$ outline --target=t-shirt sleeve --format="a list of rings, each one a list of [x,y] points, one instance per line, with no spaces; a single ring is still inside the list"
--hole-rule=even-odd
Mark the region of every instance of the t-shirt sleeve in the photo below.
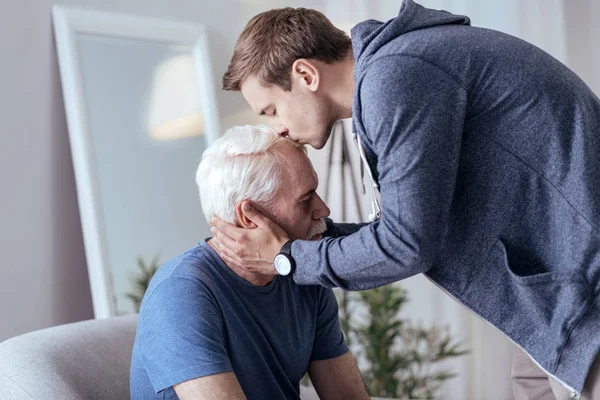
[[[348,348],[345,342],[338,318],[338,307],[336,299],[332,289],[319,287],[320,292],[319,299],[317,321],[315,339],[311,359],[311,361],[328,359],[340,356],[348,352]]]
[[[178,277],[170,277],[158,285],[144,302],[140,311],[138,327],[138,339],[144,366],[156,393],[185,381],[204,376],[233,371],[226,349],[221,315],[217,305],[209,290],[199,281]]]

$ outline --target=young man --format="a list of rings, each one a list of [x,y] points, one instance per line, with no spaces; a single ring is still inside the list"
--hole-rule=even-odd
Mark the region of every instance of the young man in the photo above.
[[[209,239],[165,264],[155,274],[142,302],[131,364],[131,399],[208,399],[212,400],[267,399],[299,399],[299,381],[308,372],[320,399],[368,399],[359,371],[344,341],[338,321],[336,300],[332,290],[317,286],[299,286],[289,277],[250,272],[223,261],[214,250],[213,240]],[[256,227],[241,211],[241,201],[246,200],[282,227],[289,238],[318,241],[326,230],[324,218],[329,215],[329,208],[316,193],[318,181],[304,147],[279,136],[269,127],[234,127],[204,152],[196,177],[203,209],[207,220],[214,216],[248,229]]]
[[[354,290],[367,289],[423,273],[452,296],[507,335],[543,370],[543,376],[561,383],[557,387],[576,397],[586,393],[600,398],[598,384],[600,333],[600,101],[572,71],[535,46],[503,33],[472,27],[467,17],[426,9],[409,0],[403,2],[398,16],[385,23],[369,20],[352,29],[352,41],[317,11],[290,8],[265,12],[252,19],[240,36],[222,86],[227,90],[239,90],[257,113],[269,116],[280,134],[318,149],[324,146],[336,119],[352,117],[356,140],[368,174],[373,177],[374,222],[348,236],[311,242],[289,238],[278,225],[250,207],[245,215],[259,227],[249,231],[215,220],[213,227],[221,256],[233,265],[266,274],[278,274],[272,262],[286,242],[283,252],[295,261],[294,280],[300,284],[318,284]]]

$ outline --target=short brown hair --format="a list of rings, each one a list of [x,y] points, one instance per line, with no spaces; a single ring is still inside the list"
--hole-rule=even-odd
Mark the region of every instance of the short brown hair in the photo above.
[[[343,60],[351,49],[351,41],[345,32],[335,27],[328,18],[318,11],[304,8],[292,8],[288,7],[264,12],[251,19],[238,38],[232,58],[222,80],[223,90],[239,91],[243,80],[255,73],[263,85],[275,84],[285,91],[291,91],[290,69],[295,61],[300,58],[315,59],[329,64]]]

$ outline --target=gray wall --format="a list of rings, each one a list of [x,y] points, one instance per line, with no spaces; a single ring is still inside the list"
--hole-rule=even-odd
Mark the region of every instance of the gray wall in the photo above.
[[[567,32],[566,40],[567,60],[567,65],[571,68],[593,89],[596,94],[600,96],[600,47],[597,42],[600,38],[600,2],[596,0],[583,0],[585,1],[568,2],[568,6],[565,6],[565,28]]]

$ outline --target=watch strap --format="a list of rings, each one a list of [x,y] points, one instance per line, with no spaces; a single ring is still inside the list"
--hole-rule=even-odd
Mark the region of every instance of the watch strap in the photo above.
[[[284,243],[284,244],[281,248],[280,253],[286,254],[287,255],[291,257],[292,244],[294,241],[295,240],[291,239]]]

